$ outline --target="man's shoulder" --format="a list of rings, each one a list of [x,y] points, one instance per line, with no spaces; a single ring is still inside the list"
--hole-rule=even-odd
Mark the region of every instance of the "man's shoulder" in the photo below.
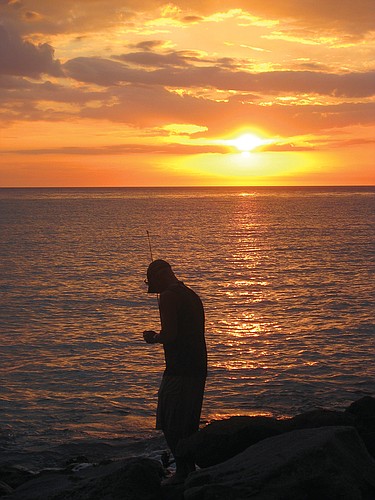
[[[177,286],[173,285],[171,286],[170,286],[160,294],[160,300],[163,301],[178,301],[179,299],[179,295],[180,295],[178,291]]]
[[[187,286],[182,282],[177,283],[172,285],[163,293],[167,293],[166,298],[168,300],[174,301],[181,304],[187,303],[191,303],[192,299],[195,302],[202,302],[198,294],[191,288]]]
[[[178,282],[171,285],[164,291],[161,293],[160,297],[162,301],[175,302],[177,303],[186,300],[186,295],[195,294],[196,296],[195,292],[188,287],[182,282]]]

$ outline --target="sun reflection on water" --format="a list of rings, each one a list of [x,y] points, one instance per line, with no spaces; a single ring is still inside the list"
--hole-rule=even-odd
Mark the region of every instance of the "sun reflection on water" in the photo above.
[[[242,192],[238,194],[238,196],[243,197],[252,197],[256,196],[256,193],[252,192],[253,193],[246,192]]]

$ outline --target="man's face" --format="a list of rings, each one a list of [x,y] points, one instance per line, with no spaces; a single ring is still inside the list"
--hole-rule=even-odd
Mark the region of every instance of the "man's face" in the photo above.
[[[163,269],[158,269],[160,270],[152,271],[153,272],[147,274],[148,289],[148,293],[160,293],[162,290],[162,277]]]
[[[147,271],[148,293],[161,293],[165,288],[168,275],[171,271],[170,264],[161,259],[152,262],[149,266]]]

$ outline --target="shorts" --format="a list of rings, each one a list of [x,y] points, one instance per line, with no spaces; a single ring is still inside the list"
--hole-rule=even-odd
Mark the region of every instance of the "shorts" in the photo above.
[[[180,438],[188,437],[199,429],[201,411],[206,378],[204,377],[193,377],[164,375],[160,387],[158,394],[158,400],[156,424],[156,429],[160,429],[165,432],[172,433]]]

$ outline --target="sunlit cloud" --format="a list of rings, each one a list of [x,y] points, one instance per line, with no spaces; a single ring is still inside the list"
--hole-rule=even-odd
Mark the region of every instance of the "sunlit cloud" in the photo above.
[[[200,132],[204,132],[208,130],[208,128],[192,124],[169,124],[163,127],[163,128],[171,134],[182,135],[191,135],[196,134]]]

